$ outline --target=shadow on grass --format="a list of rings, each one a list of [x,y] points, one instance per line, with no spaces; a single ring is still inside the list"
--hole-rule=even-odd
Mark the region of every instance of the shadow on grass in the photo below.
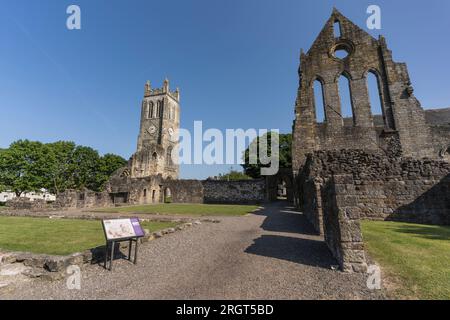
[[[444,226],[433,226],[425,225],[421,226],[419,225],[415,226],[411,226],[407,225],[409,226],[395,227],[391,229],[398,233],[413,235],[420,238],[434,240],[450,240],[450,227]]]

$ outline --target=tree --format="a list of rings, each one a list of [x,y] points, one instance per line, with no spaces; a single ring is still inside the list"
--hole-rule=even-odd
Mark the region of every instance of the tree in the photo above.
[[[58,193],[68,189],[81,189],[86,188],[96,191],[102,191],[111,174],[127,164],[126,160],[119,156],[112,154],[108,154],[100,157],[97,151],[89,147],[77,146],[74,142],[60,141],[46,144],[24,140],[15,141],[8,149],[0,149],[0,190],[13,190],[19,197],[23,192],[38,191],[44,187],[53,193]]]
[[[59,142],[51,143],[47,144],[50,151],[48,158],[49,165],[51,169],[48,182],[46,188],[50,191],[54,193],[58,193],[67,189],[73,187],[74,182],[71,173],[71,165],[73,158],[74,153],[76,146],[74,142],[58,141]]]
[[[224,174],[219,174],[218,178],[219,180],[228,181],[229,181],[248,180],[252,178],[250,177],[244,173],[236,170],[230,169],[230,170],[228,173]]]
[[[117,170],[123,167],[127,164],[126,160],[120,156],[112,154],[106,154],[99,159],[98,163],[96,179],[96,190],[103,190],[106,183],[109,179],[112,174]]]
[[[3,189],[7,189],[13,191],[18,196],[25,192],[36,191],[45,186],[46,179],[50,173],[46,159],[49,152],[48,148],[40,142],[34,142],[26,140],[20,140],[15,142],[7,149],[0,151],[0,184]]]
[[[271,165],[263,165],[259,158],[259,145],[260,139],[266,139],[268,148],[268,156],[271,156],[271,140],[272,134],[277,134],[279,137],[279,168],[292,168],[292,134],[280,134],[273,132],[269,132],[264,135],[253,140],[249,146],[244,152],[243,158],[244,162],[243,166],[245,174],[251,177],[256,179],[261,177],[261,167],[268,167]],[[250,146],[256,146],[255,148],[258,152],[257,164],[250,164],[249,158]]]
[[[70,173],[73,180],[73,187],[78,190],[86,188],[95,191],[100,191],[96,182],[97,178],[97,170],[98,164],[100,157],[97,151],[89,147],[81,146],[77,146],[74,151],[71,162],[69,168]]]

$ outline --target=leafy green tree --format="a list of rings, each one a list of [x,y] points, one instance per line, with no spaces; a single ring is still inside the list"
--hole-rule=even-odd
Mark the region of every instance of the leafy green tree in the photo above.
[[[37,191],[44,187],[55,194],[68,189],[81,189],[86,188],[96,191],[102,191],[111,174],[121,167],[126,166],[126,160],[119,156],[112,154],[107,154],[100,158],[97,151],[89,147],[77,146],[73,142],[61,141],[46,144],[24,140],[15,141],[8,149],[0,149],[0,190],[13,190],[19,197],[23,192]]]
[[[106,183],[114,172],[120,168],[124,167],[128,163],[125,159],[120,156],[112,154],[106,154],[99,159],[97,168],[96,179],[96,190],[103,190]]]
[[[74,182],[73,177],[71,173],[71,165],[73,158],[74,153],[76,146],[74,142],[58,141],[59,142],[51,143],[47,144],[50,151],[48,157],[48,164],[51,168],[49,177],[46,188],[54,193],[58,193],[65,190],[74,187]]]
[[[256,179],[261,177],[261,168],[265,167],[269,167],[271,165],[263,165],[259,158],[259,145],[260,139],[266,139],[268,148],[268,156],[271,157],[271,138],[273,133],[279,135],[279,168],[288,168],[292,167],[292,134],[280,134],[273,132],[269,132],[264,135],[253,140],[249,146],[244,152],[243,158],[244,162],[243,166],[245,174],[251,177]],[[250,146],[256,146],[255,148],[258,152],[258,158],[256,164],[250,164],[249,158]]]
[[[46,180],[50,174],[46,159],[49,152],[48,148],[43,144],[39,142],[34,142],[27,140],[19,140],[10,145],[9,149],[5,149],[0,152],[0,184],[3,189],[12,190],[18,196],[25,192],[36,191],[46,185]]]
[[[73,180],[75,189],[80,190],[86,188],[95,191],[99,191],[99,189],[96,181],[97,179],[97,172],[98,162],[100,161],[100,157],[97,151],[89,147],[82,146],[78,146],[74,149],[72,160],[69,167],[69,170]]]

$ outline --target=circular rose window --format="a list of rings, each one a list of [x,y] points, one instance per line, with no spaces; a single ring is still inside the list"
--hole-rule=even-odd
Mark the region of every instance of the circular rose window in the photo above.
[[[331,50],[331,56],[339,60],[343,60],[347,58],[352,54],[353,50],[353,48],[351,44],[344,42],[343,42],[336,44]]]

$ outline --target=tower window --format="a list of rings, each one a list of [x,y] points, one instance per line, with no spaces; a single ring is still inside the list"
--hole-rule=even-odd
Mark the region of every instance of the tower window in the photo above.
[[[383,114],[382,103],[382,97],[377,74],[376,74],[372,71],[370,71],[367,76],[367,83],[370,103],[372,115],[381,115]]]
[[[320,80],[316,80],[315,79],[313,88],[314,94],[314,101],[316,117],[316,122],[318,123],[322,123],[326,120],[325,109],[324,94],[322,82]]]
[[[334,33],[334,37],[336,38],[340,38],[342,35],[341,25],[339,20],[336,20],[334,23],[333,27]]]
[[[342,74],[339,79],[339,94],[341,106],[341,114],[343,118],[353,118],[353,124],[354,122],[353,109],[352,100],[351,89],[349,77],[345,74]]]
[[[156,116],[157,118],[160,117],[161,103],[159,100],[157,103],[156,112]]]
[[[168,147],[166,157],[166,165],[171,166],[173,164],[172,157],[172,149],[173,151],[172,147]]]
[[[149,102],[148,117],[149,118],[153,118],[154,105],[153,102]]]

